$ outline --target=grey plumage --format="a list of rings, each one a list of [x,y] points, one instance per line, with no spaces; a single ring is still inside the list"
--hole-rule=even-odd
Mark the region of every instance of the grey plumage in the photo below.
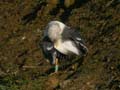
[[[75,46],[76,47],[80,50],[79,53],[84,54],[86,54],[88,51],[87,46],[86,48],[85,43],[83,39],[82,39],[80,34],[79,31],[73,28],[71,28],[67,26],[66,26],[63,31],[62,35],[62,39],[63,41],[72,40],[70,41],[74,42]]]
[[[54,48],[54,45],[48,37],[44,37],[42,40],[42,42],[40,44],[41,47],[44,55],[46,59],[48,59],[50,63],[50,64],[54,64],[55,60],[54,62],[55,58],[54,60],[55,57],[61,59],[65,59],[69,58],[65,55],[59,52],[58,50]]]

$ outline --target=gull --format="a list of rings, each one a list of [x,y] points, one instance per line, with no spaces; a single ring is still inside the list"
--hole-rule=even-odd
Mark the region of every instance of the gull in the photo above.
[[[86,55],[88,51],[88,50],[85,44],[83,39],[81,37],[79,31],[70,27],[59,21],[50,21],[47,25],[44,31],[42,41],[42,45],[41,43],[43,53],[46,58],[48,59],[51,64],[55,65],[55,72],[58,72],[59,66],[59,59],[61,59],[61,57],[71,56],[74,55],[79,56]]]

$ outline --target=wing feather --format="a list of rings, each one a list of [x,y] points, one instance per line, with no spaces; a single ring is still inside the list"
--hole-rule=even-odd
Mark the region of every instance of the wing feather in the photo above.
[[[62,34],[62,38],[64,41],[68,40],[72,40],[80,51],[80,53],[86,54],[88,51],[87,46],[86,48],[85,43],[83,39],[82,39],[79,31],[75,29],[73,29],[69,27],[65,27],[65,28]]]

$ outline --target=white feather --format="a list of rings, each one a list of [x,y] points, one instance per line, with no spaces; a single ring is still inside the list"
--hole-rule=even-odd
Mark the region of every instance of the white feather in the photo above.
[[[66,41],[62,42],[62,40],[58,40],[58,41],[54,46],[58,51],[62,53],[67,55],[69,52],[73,53],[77,55],[79,55],[79,49],[78,51],[77,46],[76,48],[73,42],[69,40],[70,41]]]
[[[58,24],[61,30],[60,33],[62,33],[66,25],[64,23],[57,21],[52,21],[48,24],[50,25],[51,23],[51,25]]]
[[[51,47],[47,47],[47,50],[51,50],[53,47],[52,45]]]
[[[44,32],[44,37],[47,36],[53,41],[54,41],[60,38],[63,31],[66,25],[58,21],[51,21],[51,23],[50,21],[46,27],[46,30]]]
[[[80,41],[82,40],[82,39],[78,37],[75,38]]]

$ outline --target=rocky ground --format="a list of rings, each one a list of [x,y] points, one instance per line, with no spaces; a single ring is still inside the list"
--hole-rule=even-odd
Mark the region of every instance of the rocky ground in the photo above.
[[[48,0],[1,0],[0,3],[0,90],[120,90],[120,1],[118,0],[65,0],[65,2],[57,2],[57,0],[51,0],[51,2]],[[59,20],[70,26],[76,28],[80,31],[81,35],[85,40],[89,51],[88,55],[85,57],[76,57],[75,59],[68,61],[62,61],[60,70],[58,74],[53,74],[53,66],[46,62],[41,51],[39,47],[39,43],[42,37],[42,33],[47,23],[52,20]]]

